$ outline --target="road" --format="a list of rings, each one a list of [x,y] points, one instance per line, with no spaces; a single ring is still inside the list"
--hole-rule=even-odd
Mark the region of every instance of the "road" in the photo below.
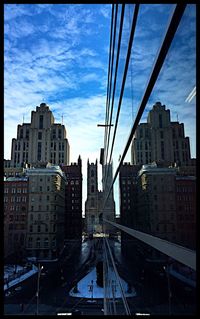
[[[87,299],[80,299],[69,297],[69,291],[82,277],[86,275],[95,264],[98,253],[97,249],[98,247],[97,240],[93,239],[82,243],[80,250],[78,247],[72,246],[71,254],[69,254],[69,246],[64,250],[61,260],[57,263],[43,266],[48,272],[45,276],[41,276],[40,283],[39,306],[39,313],[44,314],[55,314],[59,312],[71,312],[75,309],[79,309],[83,314],[99,315],[103,315],[103,300],[99,300],[98,303],[89,303]],[[172,314],[195,314],[195,290],[185,289],[185,285],[182,284],[170,277],[171,290],[172,294],[171,303],[171,310],[169,306],[167,279],[165,274],[156,274],[150,270],[143,272],[145,265],[139,260],[133,257],[131,261],[124,257],[121,253],[121,247],[118,241],[113,239],[109,241],[116,265],[120,276],[126,281],[130,283],[137,290],[137,296],[133,298],[128,298],[128,303],[132,314],[139,312],[155,314],[168,314],[170,309]],[[21,284],[22,289],[16,292],[11,296],[5,298],[4,314],[35,314],[36,310],[37,275]],[[116,309],[118,314],[124,314],[124,308],[122,302],[120,301],[116,303]],[[19,305],[23,303],[23,310]]]

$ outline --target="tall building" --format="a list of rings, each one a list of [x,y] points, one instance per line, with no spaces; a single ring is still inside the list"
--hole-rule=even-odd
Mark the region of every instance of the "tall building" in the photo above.
[[[77,163],[71,163],[71,165],[61,165],[61,169],[65,174],[66,178],[65,197],[65,239],[73,239],[82,240],[82,161],[80,155]]]
[[[147,123],[143,123],[139,124],[133,138],[131,154],[132,158],[131,157],[132,164],[147,164],[153,162],[162,161],[168,166],[172,164],[176,163],[180,166],[186,166],[190,165],[190,150],[189,137],[185,137],[184,128],[184,124],[178,122],[171,122],[170,117],[170,110],[165,110],[165,105],[161,105],[160,101],[156,103],[151,111],[150,109],[147,120]]]
[[[87,166],[87,199],[85,203],[85,214],[86,230],[88,234],[92,234],[95,232],[101,232],[102,230],[102,215],[100,211],[101,204],[102,200],[102,192],[98,192],[98,174],[97,165],[97,161],[96,159],[96,163],[92,163],[90,164],[88,159]]]
[[[191,249],[196,250],[196,176],[176,176],[175,184],[176,186],[176,192],[175,194],[176,198],[177,232],[177,243],[183,246],[187,247]]]
[[[26,241],[27,226],[28,210],[28,181],[27,177],[22,178],[8,177],[4,182],[4,258],[11,258],[12,262],[21,262],[20,258],[21,258],[25,255]]]
[[[32,111],[31,118],[31,123],[23,123],[22,125],[18,125],[17,132],[17,138],[12,138],[11,165],[12,167],[23,166],[23,163],[28,163],[34,166],[43,163],[50,163],[58,165],[62,163],[62,164],[69,165],[69,143],[66,137],[66,133],[65,126],[58,123],[54,123],[54,117],[52,113],[46,103],[42,103],[36,107],[36,111]]]
[[[137,211],[137,176],[140,169],[142,165],[132,165],[129,163],[125,163],[120,167],[119,178],[119,185],[120,207],[120,220],[123,225],[132,228],[137,228],[137,218],[138,220]],[[122,253],[127,255],[131,257],[135,241],[134,237],[129,235],[122,231],[121,234],[121,247]]]
[[[48,165],[44,168],[33,168],[27,169],[27,175],[29,179],[29,203],[28,212],[27,235],[26,249],[29,256],[33,256],[38,258],[51,259],[56,258],[62,249],[64,244],[65,232],[65,182],[66,180],[64,174],[59,166],[54,166]]]
[[[102,165],[102,170],[107,168],[107,182],[105,183],[104,179],[102,180],[103,184],[103,191],[98,191],[98,176],[97,159],[95,164],[93,163],[90,164],[88,159],[87,168],[87,199],[85,205],[85,217],[86,229],[89,234],[94,234],[92,233],[106,231],[110,233],[114,233],[114,227],[110,225],[106,224],[105,229],[103,229],[103,218],[107,219],[114,222],[115,220],[115,204],[112,190],[106,202],[103,212],[102,213],[102,209],[104,205],[104,201],[108,190],[112,180],[112,164],[106,167],[107,166]],[[102,176],[104,177],[103,171]]]
[[[141,169],[138,174],[138,194],[137,217],[137,229],[143,232],[148,233],[154,236],[176,243],[177,241],[177,229],[176,208],[175,183],[176,169],[174,168],[159,167],[155,164],[150,164],[148,165],[143,165]],[[146,247],[150,257],[157,258],[160,256],[160,253],[153,249]]]

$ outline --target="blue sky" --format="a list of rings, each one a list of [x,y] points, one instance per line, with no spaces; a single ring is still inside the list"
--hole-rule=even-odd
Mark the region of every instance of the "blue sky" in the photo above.
[[[87,159],[91,162],[99,159],[100,149],[103,145],[104,139],[104,129],[97,127],[97,123],[103,123],[105,119],[105,113],[110,32],[111,4],[77,4],[73,5],[65,4],[5,4],[4,10],[4,158],[9,159],[11,151],[11,139],[17,135],[17,125],[22,123],[24,115],[24,122],[30,122],[31,112],[42,102],[46,102],[53,112],[56,122],[63,122],[66,128],[70,146],[70,161],[75,162],[80,154],[83,160],[83,169],[84,185],[86,181]],[[189,103],[185,100],[196,84],[195,73],[196,68],[195,61],[195,28],[196,22],[195,5],[188,5],[183,18],[156,85],[147,105],[142,121],[146,121],[147,112],[155,102],[159,101],[171,110],[171,120],[177,120],[177,113],[179,121],[185,123],[185,134],[190,137],[192,157],[196,157],[196,100],[195,96]],[[117,166],[119,154],[122,154],[123,145],[127,138],[142,95],[173,8],[173,5],[157,5],[141,5],[137,25],[132,53],[132,84],[131,80],[131,67],[128,75],[114,150],[114,170]],[[127,45],[126,36],[124,32],[119,69],[122,74],[123,68],[124,55]],[[129,23],[131,8],[127,6],[125,24]],[[115,119],[117,105],[115,105],[113,119]],[[101,181],[101,174],[99,180],[99,189]],[[84,200],[86,191],[84,186]],[[130,155],[125,159],[130,160]],[[118,82],[120,88],[120,76]]]

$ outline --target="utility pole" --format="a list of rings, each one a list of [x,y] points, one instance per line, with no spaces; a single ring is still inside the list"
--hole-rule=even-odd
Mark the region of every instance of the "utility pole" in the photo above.
[[[37,308],[36,313],[38,316],[39,312],[39,296],[40,282],[40,277],[41,271],[43,268],[43,266],[40,267],[40,262],[38,265],[38,270],[37,285],[37,290],[36,294],[37,300]]]

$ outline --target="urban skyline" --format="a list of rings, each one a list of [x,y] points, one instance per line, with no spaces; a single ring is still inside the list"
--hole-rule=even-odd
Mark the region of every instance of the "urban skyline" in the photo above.
[[[196,310],[196,100],[196,4],[137,4],[4,4],[4,45],[5,121],[4,186],[4,314],[102,315],[175,314],[194,314]],[[11,157],[6,155],[11,150]]]
[[[111,13],[111,5],[87,5],[27,4],[5,4],[5,38],[4,42],[5,72],[4,137],[4,158],[9,160],[11,140],[17,132],[15,128],[18,123],[30,121],[30,111],[41,102],[45,102],[52,107],[56,122],[63,122],[67,128],[69,140],[71,145],[71,162],[76,161],[81,152],[83,160],[83,167],[86,167],[87,157],[94,161],[99,157],[99,150],[103,145],[103,130],[96,125],[105,121],[106,88],[109,42],[109,32]],[[196,157],[195,102],[195,96],[190,102],[186,101],[195,84],[195,5],[188,5],[179,29],[176,41],[170,51],[168,60],[164,66],[157,86],[147,105],[143,118],[144,120],[148,111],[156,101],[160,101],[171,109],[173,120],[177,119],[185,124],[186,134],[191,140],[191,156]],[[141,5],[141,20],[145,13],[146,25],[141,24],[139,18],[136,38],[143,47],[138,47],[137,42],[132,58],[134,78],[133,84],[135,88],[133,96],[133,113],[135,114],[143,90],[153,63],[153,58],[158,47],[174,5]],[[127,130],[130,126],[130,112],[126,113],[122,110],[119,136],[127,137]],[[151,41],[151,60],[145,53]],[[124,95],[124,104],[130,105],[130,96]],[[170,93],[176,86],[176,95]],[[84,137],[84,143],[79,143],[80,137]],[[179,44],[179,56],[175,50]],[[184,29],[184,23],[189,24],[188,28]],[[53,31],[56,27],[56,39]],[[156,38],[153,32],[157,28]],[[119,153],[120,145],[115,150]],[[159,17],[162,12],[162,23]],[[145,41],[139,41],[145,37]]]

